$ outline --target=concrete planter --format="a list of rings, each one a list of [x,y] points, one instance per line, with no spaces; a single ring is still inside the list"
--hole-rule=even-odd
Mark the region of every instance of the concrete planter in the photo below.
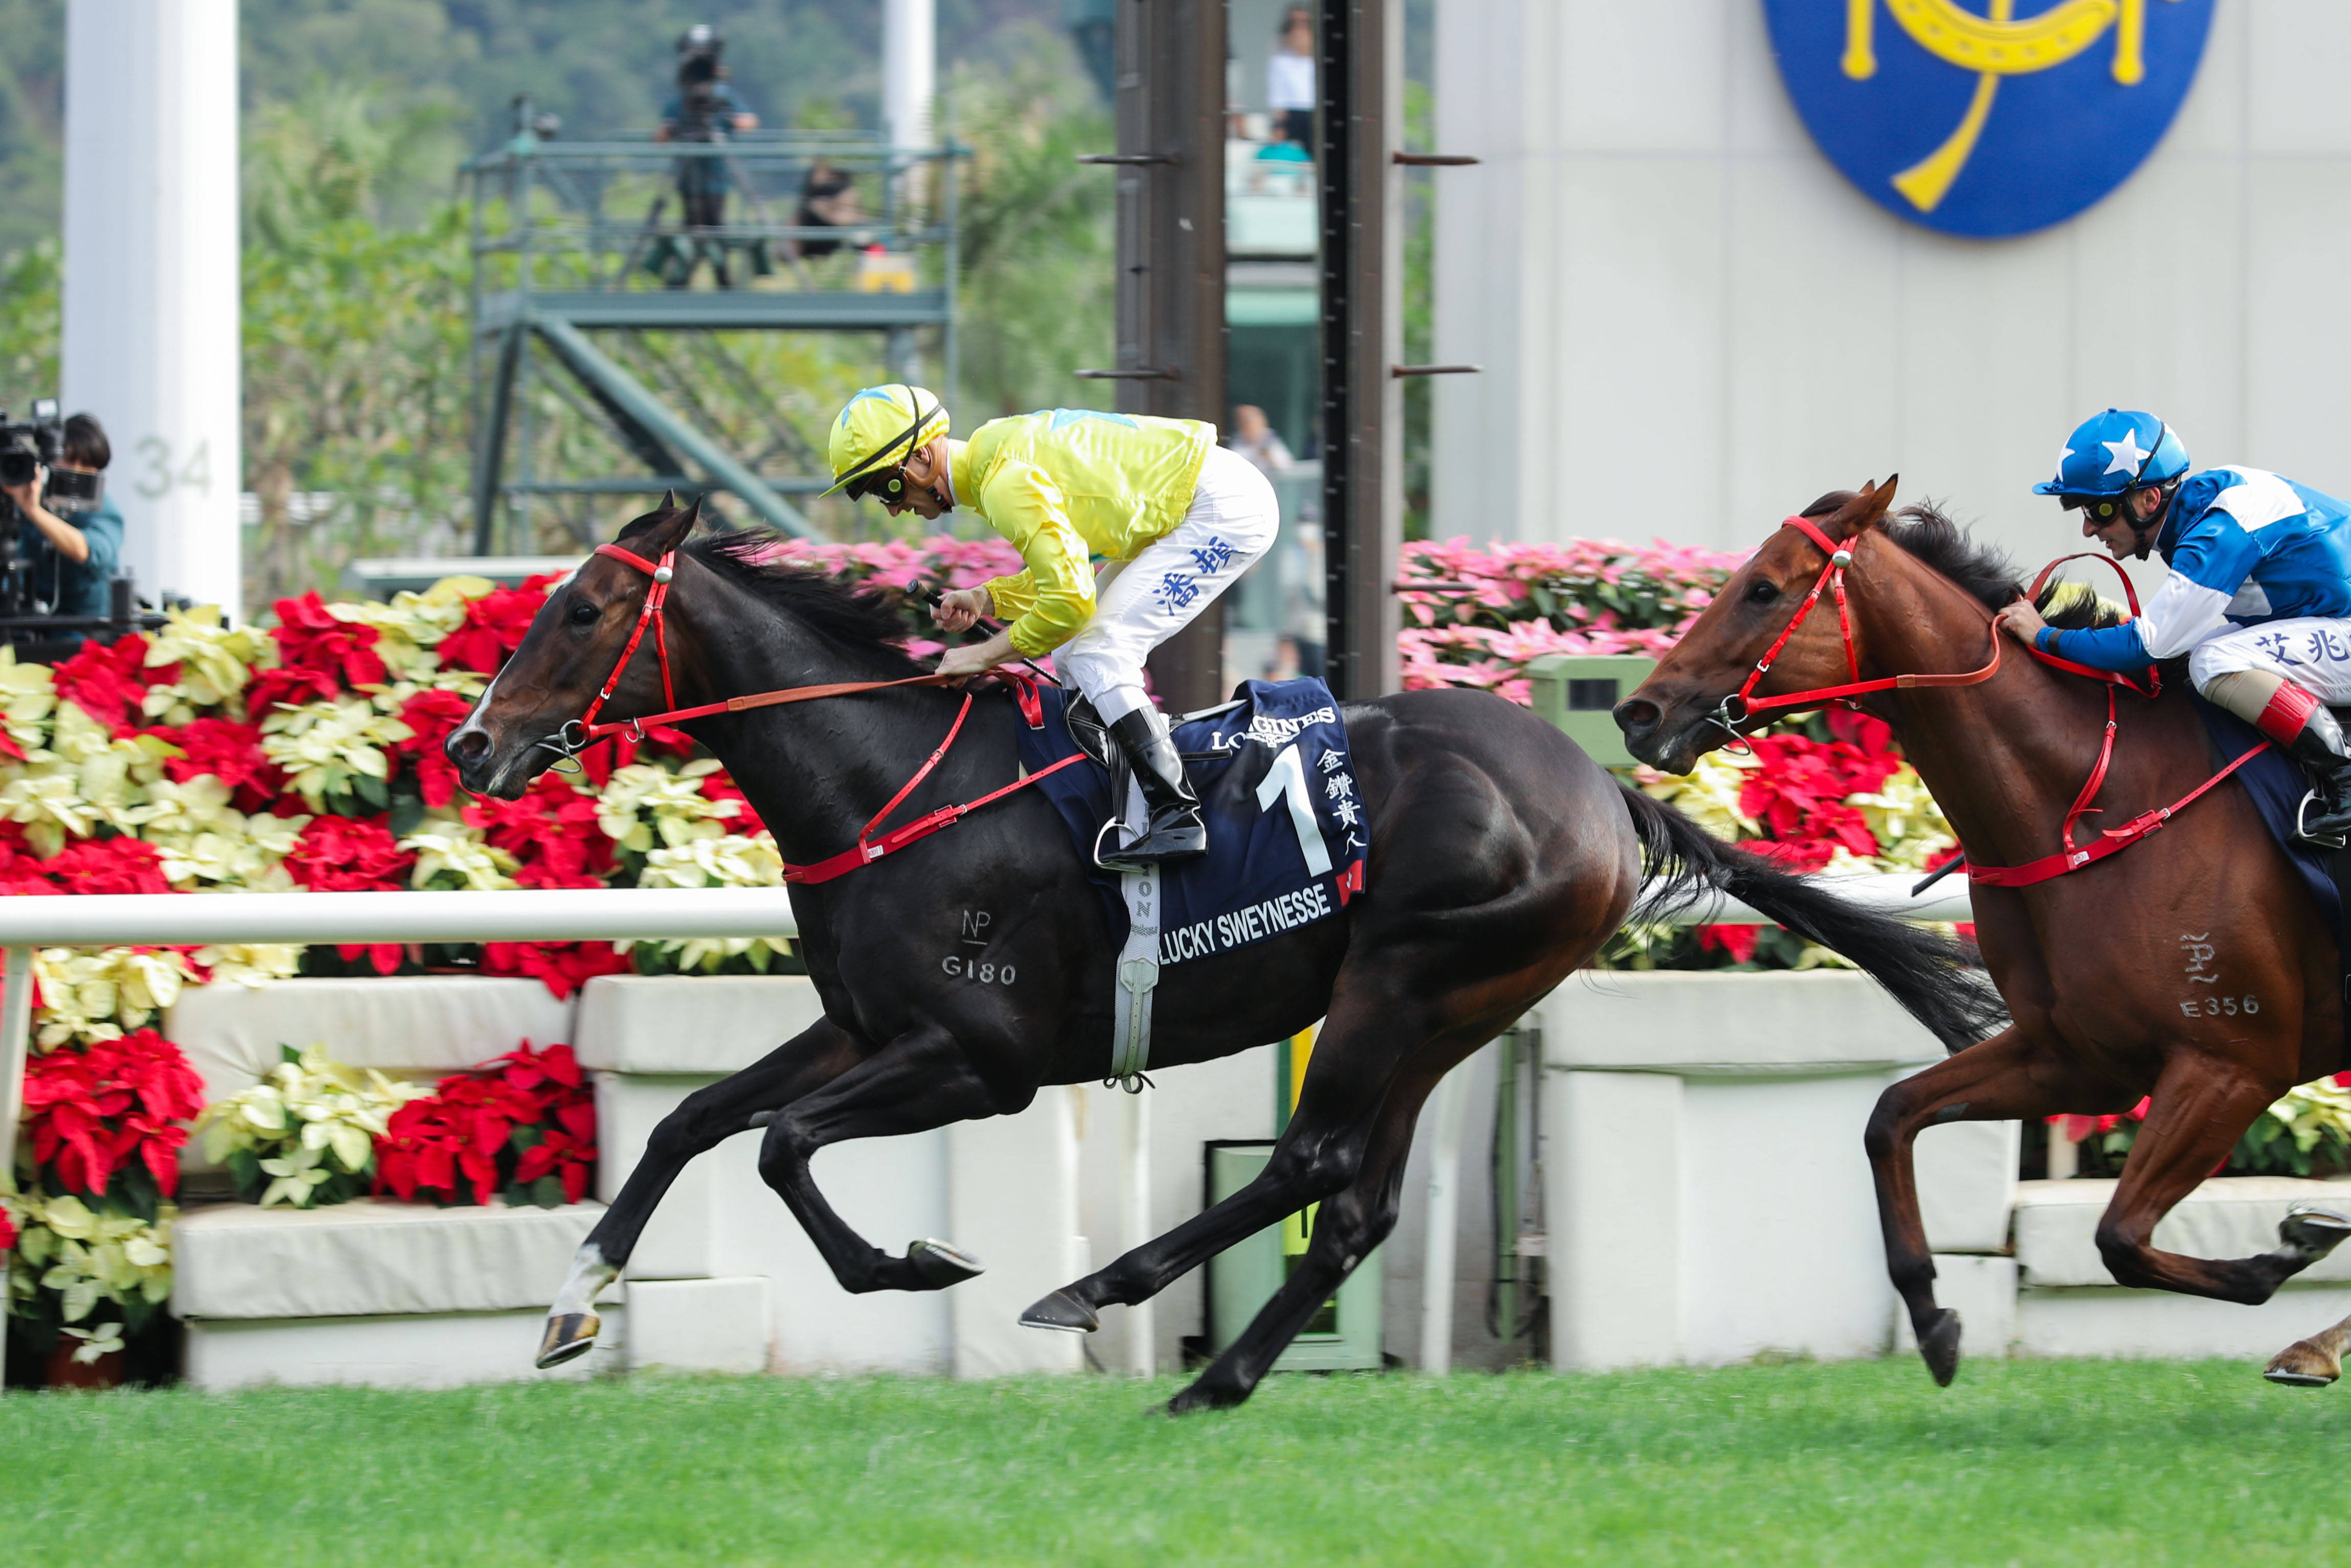
[[[1865,978],[1846,971],[1763,974],[1594,972],[1577,976],[1542,1003],[1544,1164],[1555,1363],[1564,1367],[1731,1362],[1770,1350],[1839,1357],[1879,1354],[1888,1348],[1895,1298],[1886,1278],[1874,1191],[1860,1142],[1871,1107],[1888,1082],[1942,1058],[1941,1047]],[[2017,1151],[2014,1127],[1934,1129],[1920,1138],[1919,1176],[1937,1249],[1993,1251],[2003,1246]]]

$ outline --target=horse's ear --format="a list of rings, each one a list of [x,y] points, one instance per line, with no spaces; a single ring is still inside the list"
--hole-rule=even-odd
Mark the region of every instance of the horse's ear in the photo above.
[[[663,511],[675,510],[677,503],[674,489],[665,489],[661,505],[658,510]]]
[[[1898,483],[1898,473],[1881,483],[1865,486],[1861,514],[1855,522],[1852,532],[1854,536],[1871,528],[1883,527]]]
[[[653,558],[679,548],[699,522],[699,496],[690,507],[682,509],[671,505],[633,519],[622,529],[617,540],[629,542],[638,554]]]

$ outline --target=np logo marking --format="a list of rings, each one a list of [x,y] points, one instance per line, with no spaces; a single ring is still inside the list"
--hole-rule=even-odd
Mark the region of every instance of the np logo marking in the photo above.
[[[2023,0],[1763,0],[1783,80],[1807,128],[1823,151],[1865,194],[1902,217],[1945,232],[1981,238],[2024,234],[2072,217],[2121,184],[2162,138],[2193,79],[2210,24],[2213,0],[2062,0],[2019,17]]]

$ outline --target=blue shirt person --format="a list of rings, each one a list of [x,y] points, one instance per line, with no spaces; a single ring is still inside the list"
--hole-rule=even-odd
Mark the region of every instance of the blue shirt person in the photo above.
[[[31,593],[55,615],[103,617],[110,613],[110,584],[120,567],[125,521],[110,496],[88,510],[60,511],[43,504],[49,472],[37,468],[32,483],[0,489],[15,506],[18,517],[16,548],[28,568],[26,581]],[[101,473],[110,460],[110,446],[97,419],[79,413],[67,421],[59,469],[85,473]],[[59,633],[59,641],[82,641],[82,632]]]
[[[2249,722],[2305,768],[2314,785],[2300,827],[2306,841],[2334,846],[2351,835],[2351,757],[2329,706],[2351,706],[2351,503],[2265,470],[2231,465],[2190,474],[2187,448],[2167,423],[2150,413],[2110,409],[2078,426],[2061,452],[2057,475],[2034,489],[2083,514],[2082,535],[2101,542],[2116,559],[2158,554],[2169,570],[2140,613],[2116,626],[2058,631],[2022,600],[2000,611],[1999,623],[2044,653],[2099,670],[2126,671],[2185,653],[2190,680],[2200,695]]]

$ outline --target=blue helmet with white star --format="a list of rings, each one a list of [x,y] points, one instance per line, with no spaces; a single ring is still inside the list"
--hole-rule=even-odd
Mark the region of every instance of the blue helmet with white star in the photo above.
[[[2059,455],[2055,476],[2032,486],[2034,494],[2072,497],[2115,497],[2135,488],[2168,486],[2188,474],[2190,460],[2185,445],[2165,423],[2148,413],[2109,409],[2082,423],[2072,434]]]

